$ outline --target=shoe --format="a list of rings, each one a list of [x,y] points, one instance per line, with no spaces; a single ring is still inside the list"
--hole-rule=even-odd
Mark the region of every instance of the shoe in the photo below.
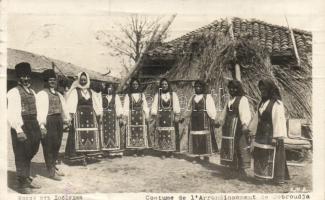
[[[56,167],[55,173],[59,176],[64,176],[66,175],[62,172],[57,168]]]
[[[18,186],[17,191],[22,194],[31,194],[32,192],[32,191],[29,185],[30,185],[29,178],[24,178],[26,179],[20,178],[18,180]]]
[[[27,187],[19,187],[18,190],[19,193],[24,194],[32,194],[33,193],[31,188]]]
[[[63,179],[56,173],[52,176],[50,176],[50,178],[57,181],[61,181]]]
[[[27,177],[28,186],[29,188],[36,189],[40,189],[41,187],[41,186],[32,181],[28,178]]]

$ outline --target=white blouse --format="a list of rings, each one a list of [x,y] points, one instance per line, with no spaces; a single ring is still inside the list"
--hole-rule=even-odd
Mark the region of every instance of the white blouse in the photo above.
[[[209,117],[213,120],[215,120],[216,116],[216,107],[213,99],[211,95],[209,94],[207,94],[206,97],[206,110]],[[204,98],[204,95],[202,94],[196,95],[198,94],[194,94],[190,100],[188,106],[188,111],[192,111],[192,98],[196,104],[197,103],[203,98]]]
[[[72,114],[75,114],[77,110],[78,100],[78,96],[76,88],[75,90],[74,88],[68,96],[67,101],[68,112]],[[93,108],[96,114],[96,115],[100,115],[102,110],[102,107],[98,101],[99,101],[97,95],[93,92],[92,91],[93,96],[92,100],[93,104]],[[82,90],[84,91],[80,93],[85,99],[89,99],[90,98],[90,94],[87,90],[87,89]]]
[[[273,107],[272,110],[272,115],[273,133],[273,137],[276,138],[282,138],[287,137],[287,131],[286,122],[284,105],[283,105],[282,101],[279,100],[275,102]],[[252,130],[255,132],[256,132],[258,121],[258,114],[255,114],[255,115],[251,123],[250,124],[250,130]],[[267,101],[263,103],[257,112],[258,112],[261,114],[264,112],[268,105],[270,101],[268,99]]]
[[[121,101],[119,95],[116,94],[115,97],[115,105],[116,115],[119,116],[123,114],[123,109]],[[103,98],[106,98],[109,104],[111,102],[113,95],[107,95]],[[103,109],[105,109],[104,107]]]
[[[174,92],[172,92],[173,98],[173,111],[175,114],[179,114],[180,112],[180,106],[178,97],[176,93]],[[151,114],[153,115],[157,115],[158,111],[159,104],[158,99],[159,101],[158,94],[157,92],[154,97],[154,99],[151,110]],[[161,100],[167,102],[171,97],[170,93],[169,92],[167,93],[162,93],[161,96]]]
[[[149,110],[145,95],[142,93],[132,93],[131,96],[137,103],[140,99],[142,94],[143,106],[142,104],[143,110],[145,114],[146,119],[149,119]],[[128,116],[129,114],[130,108],[129,110],[130,106],[130,101],[129,96],[130,95],[126,94],[124,99],[123,112],[125,116]]]
[[[248,126],[252,118],[250,109],[249,104],[247,97],[243,96],[241,98],[238,106],[239,118],[242,124]],[[236,98],[231,98],[233,99],[230,99],[223,109],[221,119],[222,123],[224,123],[226,117],[227,109],[230,109],[231,105],[234,103]]]
[[[21,98],[19,92],[17,88],[12,88],[12,89],[8,91],[7,96],[8,107],[7,111],[8,111],[7,119],[11,128],[15,129],[18,133],[23,131],[21,127],[23,124],[23,122],[21,112]],[[31,89],[29,89],[29,92],[31,92],[34,94],[36,103],[37,105],[37,100],[35,92]]]

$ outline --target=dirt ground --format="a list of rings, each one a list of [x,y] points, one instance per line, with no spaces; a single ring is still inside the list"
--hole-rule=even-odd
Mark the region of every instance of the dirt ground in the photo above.
[[[312,191],[312,161],[305,161],[299,164],[300,166],[289,166],[289,170],[291,178],[288,184],[281,186],[277,186],[256,182],[252,177],[247,181],[241,181],[237,179],[229,179],[229,175],[233,172],[219,164],[219,155],[213,156],[209,162],[200,162],[194,164],[191,157],[186,155],[177,155],[173,158],[162,159],[149,151],[144,157],[125,156],[121,158],[104,158],[96,162],[83,166],[69,166],[63,163],[57,165],[65,174],[61,182],[48,179],[41,146],[39,151],[32,162],[32,174],[34,181],[42,186],[42,189],[32,190],[36,193],[61,193],[65,194],[76,193],[111,193],[134,192],[149,192],[162,193],[166,192],[179,193],[195,192],[206,193],[222,193],[235,192],[248,193],[253,191],[260,193],[276,193],[300,191]],[[17,186],[13,152],[11,148],[11,141],[9,141],[8,174],[8,192],[16,192]],[[64,153],[65,142],[67,134],[65,134],[62,144],[61,152]],[[252,176],[252,170],[249,170],[249,175]]]

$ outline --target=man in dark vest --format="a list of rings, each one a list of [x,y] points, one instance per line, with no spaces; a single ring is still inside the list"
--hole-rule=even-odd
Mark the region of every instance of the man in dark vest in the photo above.
[[[59,181],[64,174],[60,172],[56,166],[56,162],[58,158],[59,150],[61,145],[64,126],[65,126],[69,123],[70,119],[69,115],[67,111],[64,97],[57,91],[57,78],[55,73],[53,69],[48,69],[43,72],[43,78],[45,82],[45,88],[37,93],[37,119],[40,125],[41,131],[46,136],[41,140],[45,162],[50,178]]]
[[[23,63],[16,64],[15,69],[18,80],[18,85],[7,92],[8,108],[8,119],[11,129],[12,142],[15,159],[16,170],[19,186],[19,192],[24,193],[32,193],[31,188],[36,189],[41,187],[32,182],[32,178],[30,176],[30,167],[32,159],[38,151],[41,138],[41,132],[37,118],[36,97],[35,93],[31,88],[31,68],[29,63]]]

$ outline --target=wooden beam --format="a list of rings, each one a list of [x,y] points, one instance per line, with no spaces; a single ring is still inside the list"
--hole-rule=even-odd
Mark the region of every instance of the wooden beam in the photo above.
[[[235,71],[235,76],[234,78],[239,81],[241,81],[241,76],[240,65],[237,63],[236,62],[234,67]],[[232,20],[229,20],[228,18],[228,22],[230,25],[229,30],[230,36],[234,43],[235,39],[233,29],[233,27]],[[236,50],[234,50],[234,53],[236,57]]]
[[[295,39],[293,31],[290,27],[287,19],[285,15],[285,17],[288,28],[290,32],[291,39],[293,44],[295,56],[297,60],[297,63],[300,68],[301,64],[301,63],[299,55],[297,48]]]
[[[241,81],[241,76],[240,65],[239,64],[235,64],[235,76],[236,80]]]

